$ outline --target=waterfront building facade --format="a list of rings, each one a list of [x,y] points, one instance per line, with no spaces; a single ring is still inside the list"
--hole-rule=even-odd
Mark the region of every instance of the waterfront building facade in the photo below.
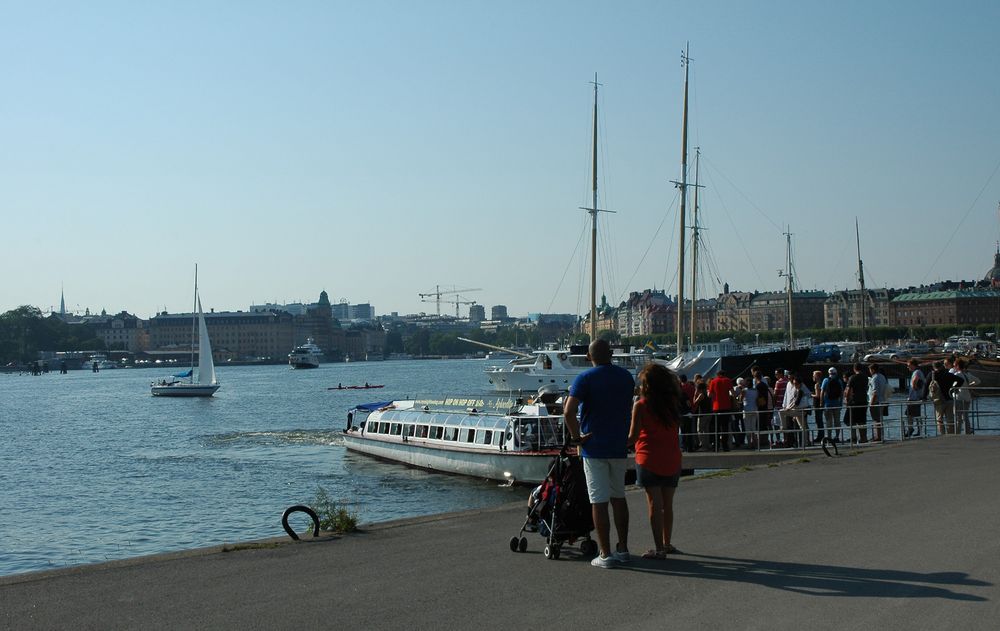
[[[213,345],[213,354],[218,361],[229,359],[253,359],[264,358],[276,361],[286,356],[294,346],[295,327],[292,315],[284,311],[254,312],[210,312],[205,314],[206,325]],[[153,350],[173,350],[190,349],[192,341],[192,313],[170,314],[163,312],[148,320],[149,348]]]
[[[788,292],[766,292],[755,295],[750,302],[750,331],[770,331],[788,329]],[[827,297],[824,291],[799,291],[792,294],[792,325],[796,330],[819,329],[824,328],[824,317],[823,306]]]
[[[724,292],[717,298],[717,307],[716,322],[717,330],[728,332],[749,332],[751,328],[751,302],[756,294],[752,292],[730,292],[727,283],[724,287]]]
[[[149,339],[145,321],[125,311],[109,316],[105,314],[90,318],[87,323],[93,326],[95,335],[104,341],[107,350],[122,350],[134,353],[146,350],[149,343]]]
[[[835,291],[829,295],[823,305],[824,312],[824,327],[830,329],[857,328],[861,326],[863,317],[865,327],[889,326],[892,324],[891,307],[891,301],[898,295],[898,291],[886,288],[866,289],[863,301],[861,290],[849,290]]]
[[[615,328],[621,336],[636,337],[670,333],[675,328],[676,308],[676,302],[662,290],[655,290],[647,289],[640,292],[631,292],[626,300],[615,310],[614,319],[617,323]],[[607,304],[603,296],[602,303]]]
[[[898,295],[891,301],[891,319],[896,326],[962,325],[993,324],[1000,322],[1000,288],[990,288],[975,288],[934,291],[913,291]]]

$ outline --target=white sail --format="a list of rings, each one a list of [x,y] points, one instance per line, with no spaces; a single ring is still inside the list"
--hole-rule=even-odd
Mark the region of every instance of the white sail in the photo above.
[[[202,385],[212,385],[216,384],[216,378],[211,346],[204,316],[200,300],[198,296],[199,351],[198,374],[198,383]]]

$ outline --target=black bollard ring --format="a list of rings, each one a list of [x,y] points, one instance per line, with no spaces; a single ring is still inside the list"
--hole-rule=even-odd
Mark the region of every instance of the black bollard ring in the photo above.
[[[839,456],[839,453],[836,441],[828,437],[823,437],[821,444],[822,448],[827,457],[832,457]],[[829,449],[832,445],[833,453]]]
[[[289,515],[295,512],[302,512],[307,514],[313,521],[313,537],[319,537],[319,519],[314,510],[307,506],[303,505],[294,505],[284,510],[281,520],[282,525],[287,534],[294,540],[299,540],[298,536],[288,523],[288,519]]]

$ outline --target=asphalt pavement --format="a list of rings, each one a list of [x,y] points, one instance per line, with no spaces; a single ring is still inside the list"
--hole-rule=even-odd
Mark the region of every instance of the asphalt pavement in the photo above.
[[[675,545],[683,552],[664,561],[640,560],[638,554],[652,546],[642,490],[630,490],[632,563],[610,570],[595,568],[573,548],[564,548],[559,561],[544,558],[542,537],[531,535],[526,553],[511,553],[508,542],[523,522],[524,504],[369,526],[358,534],[292,543],[286,538],[0,578],[0,629],[264,629],[297,628],[475,629],[577,628],[588,629],[996,629],[1000,621],[1000,437],[945,436],[829,458],[819,453],[797,462],[766,465],[726,475],[682,481],[676,497]]]

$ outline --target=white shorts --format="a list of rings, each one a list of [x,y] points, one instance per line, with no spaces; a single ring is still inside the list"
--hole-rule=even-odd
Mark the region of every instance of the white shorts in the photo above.
[[[628,458],[615,459],[595,458],[584,457],[583,462],[589,499],[592,504],[606,503],[612,498],[625,498],[625,476],[627,468]]]

